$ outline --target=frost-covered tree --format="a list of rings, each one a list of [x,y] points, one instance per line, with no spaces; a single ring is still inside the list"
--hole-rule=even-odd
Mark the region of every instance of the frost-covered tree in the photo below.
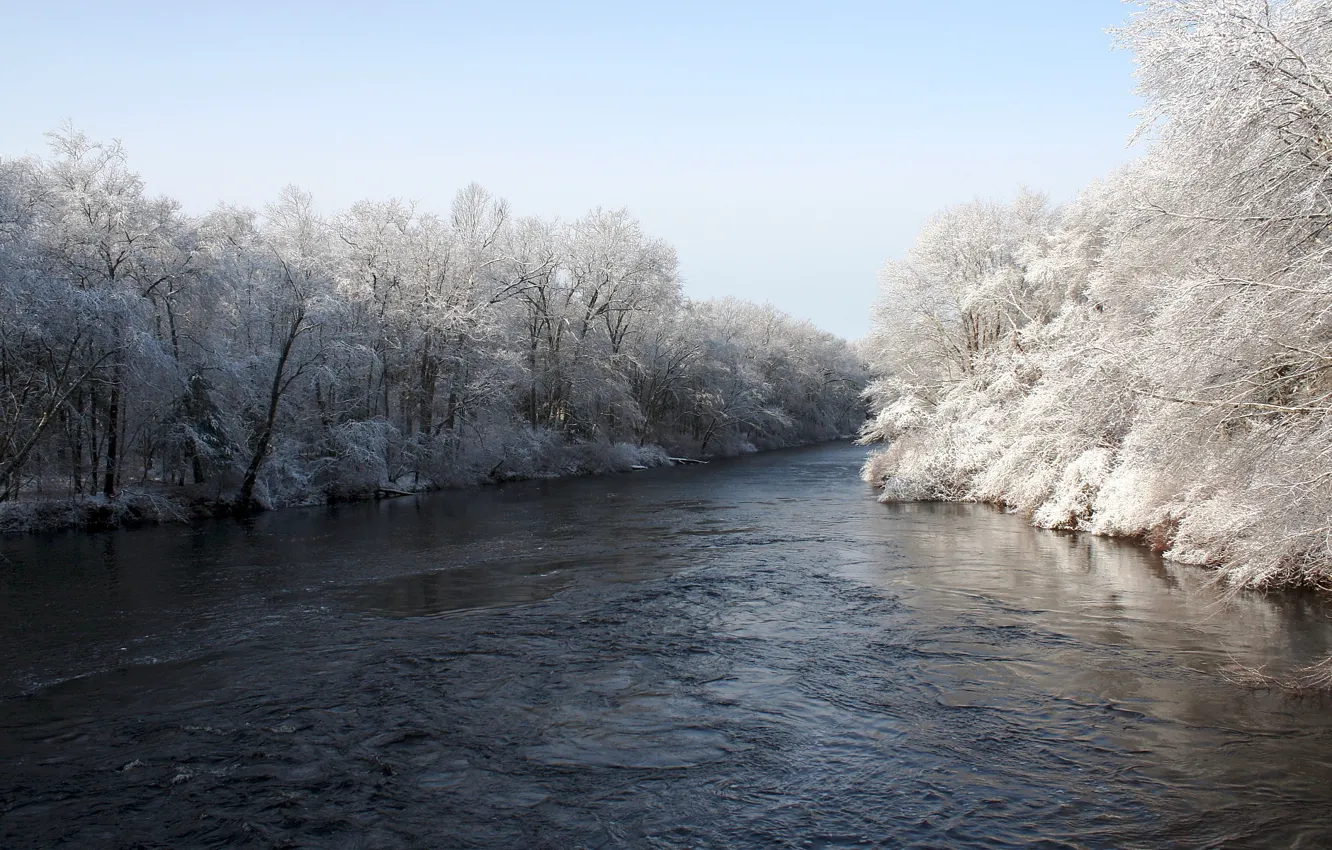
[[[301,190],[290,187],[262,211],[222,206],[199,218],[186,217],[172,200],[149,197],[119,144],[100,144],[68,128],[52,136],[47,158],[0,160],[0,503],[0,526],[21,528],[40,502],[49,517],[78,519],[59,505],[83,505],[102,518],[200,509],[239,510],[517,477],[619,468],[664,461],[669,453],[725,453],[851,434],[860,423],[864,371],[846,343],[762,306],[690,303],[682,294],[674,251],[623,210],[596,210],[572,222],[513,217],[507,204],[474,184],[461,190],[445,216],[399,201],[364,201],[328,216]]]
[[[1116,38],[1135,55],[1140,92],[1146,100],[1141,135],[1151,141],[1140,161],[1085,192],[1075,203],[1021,232],[1021,214],[1006,228],[983,224],[988,204],[949,212],[929,224],[906,262],[889,266],[871,358],[879,373],[871,393],[876,416],[865,436],[892,442],[865,469],[888,497],[974,498],[1017,507],[1040,525],[1145,537],[1177,558],[1214,565],[1240,585],[1326,584],[1332,576],[1328,504],[1332,502],[1332,470],[1326,450],[1332,429],[1332,113],[1332,22],[1325,3],[1312,0],[1145,0]]]

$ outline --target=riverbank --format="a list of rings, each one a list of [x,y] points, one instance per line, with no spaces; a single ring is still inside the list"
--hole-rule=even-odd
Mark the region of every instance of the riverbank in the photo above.
[[[1332,590],[1332,561],[1325,547],[1292,545],[1290,538],[1315,536],[1314,528],[1304,517],[1288,517],[1285,525],[1258,522],[1262,508],[1240,489],[1208,489],[1197,482],[1177,484],[1173,492],[1159,486],[1132,486],[1150,480],[1150,470],[1136,466],[1131,453],[1103,448],[1088,450],[1065,464],[1017,465],[996,439],[975,438],[960,451],[956,441],[939,440],[932,432],[908,434],[869,454],[860,477],[876,489],[883,503],[925,501],[979,503],[1021,516],[1035,528],[1086,533],[1138,543],[1172,561],[1206,569],[1220,582],[1236,590],[1302,590],[1324,592]]]
[[[1042,496],[1025,506],[977,483],[989,472],[983,465],[973,476],[938,476],[940,464],[920,450],[919,443],[908,439],[871,453],[861,470],[861,478],[877,490],[879,502],[886,504],[933,502],[985,505],[1007,514],[1014,514],[1036,529],[1087,534],[1140,546],[1168,561],[1199,570],[1209,584],[1222,586],[1230,599],[1247,590],[1266,595],[1295,591],[1309,592],[1324,602],[1331,598],[1332,579],[1323,559],[1269,571],[1256,580],[1250,565],[1220,536],[1202,537],[1193,529],[1208,522],[1205,516],[1194,516],[1210,506],[1204,501],[1179,499],[1166,504],[1135,525],[1125,524],[1102,497],[1109,465],[1106,459],[1074,464]],[[1237,663],[1222,673],[1227,679],[1242,686],[1298,694],[1332,694],[1332,654],[1318,662],[1278,674]],[[927,479],[920,473],[927,469],[937,477]]]
[[[667,466],[695,464],[726,457],[815,444],[805,443],[759,447],[747,442],[726,443],[721,451],[709,453],[700,458],[682,457],[657,444],[639,445],[620,442],[570,443],[520,457],[507,457],[487,470],[459,470],[447,480],[438,481],[411,472],[394,479],[357,488],[329,488],[307,493],[276,504],[242,504],[218,486],[174,485],[155,480],[126,488],[114,498],[97,495],[24,499],[0,504],[0,534],[44,533],[75,530],[98,531],[251,516],[268,510],[388,499],[525,480],[554,479],[622,473]],[[851,439],[844,436],[821,443]]]
[[[444,482],[412,473],[355,488],[342,487],[321,489],[291,497],[277,504],[260,502],[242,503],[230,494],[224,495],[221,486],[174,485],[156,481],[126,488],[114,498],[96,495],[55,498],[35,498],[0,504],[0,533],[36,533],[69,530],[97,531],[171,523],[246,516],[274,509],[376,500],[514,481],[605,474],[670,465],[677,461],[662,446],[604,442],[563,444],[534,457],[505,458],[488,470],[460,470]]]

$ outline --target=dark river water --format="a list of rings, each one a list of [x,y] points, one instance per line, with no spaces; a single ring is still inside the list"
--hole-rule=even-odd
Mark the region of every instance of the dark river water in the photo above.
[[[1236,665],[1286,672],[1332,651],[1330,610],[1310,597],[1222,599],[1195,569],[1167,564],[1130,545],[1032,530],[1018,518],[973,505],[880,506],[856,474],[865,450],[842,443],[712,464],[266,515],[252,522],[0,540],[0,847],[672,847],[1332,847],[1332,708],[1324,701],[1245,689],[1225,676]]]

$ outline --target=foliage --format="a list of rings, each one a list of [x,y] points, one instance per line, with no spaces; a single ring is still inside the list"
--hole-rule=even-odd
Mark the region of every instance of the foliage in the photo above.
[[[1215,566],[1239,586],[1332,584],[1332,404],[1332,22],[1320,0],[1146,0],[1116,37],[1135,54],[1140,91],[1147,101],[1141,134],[1152,141],[1140,162],[1088,190],[1070,207],[1053,212],[1028,193],[1009,205],[972,204],[947,211],[926,226],[906,261],[888,266],[869,355],[878,374],[869,391],[874,413],[864,438],[892,443],[865,466],[866,478],[885,487],[885,497],[976,499],[1011,507],[1041,526],[1144,537],[1176,559]]]
[[[59,516],[122,516],[131,490],[141,515],[163,498],[215,510],[244,510],[494,480],[659,465],[672,453],[719,454],[827,439],[853,433],[863,418],[864,367],[845,342],[766,306],[730,301],[693,303],[682,294],[674,248],[647,235],[627,211],[598,209],[573,222],[514,217],[507,204],[475,185],[463,188],[443,217],[399,201],[363,202],[326,217],[301,190],[289,186],[263,211],[221,206],[201,217],[188,216],[171,200],[149,197],[118,144],[100,144],[67,127],[52,135],[48,158],[0,160],[0,501],[7,526],[59,524]]]

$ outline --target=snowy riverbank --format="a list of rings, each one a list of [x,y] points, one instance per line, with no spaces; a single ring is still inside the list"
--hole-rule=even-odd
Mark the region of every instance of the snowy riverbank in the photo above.
[[[535,479],[552,479],[622,473],[676,465],[691,465],[730,456],[793,447],[807,443],[780,444],[758,447],[748,442],[729,443],[703,458],[677,456],[662,446],[604,442],[584,442],[545,447],[545,451],[505,458],[486,471],[474,466],[467,475],[461,470],[446,481],[437,481],[411,473],[377,484],[366,484],[354,489],[323,490],[291,495],[278,504],[242,506],[234,499],[203,488],[151,482],[127,488],[113,499],[97,496],[33,498],[0,504],[0,534],[42,533],[69,530],[95,531],[250,515],[257,511],[409,496],[425,493]]]
[[[462,469],[445,482],[410,473],[391,480],[357,486],[292,493],[276,503],[243,505],[232,498],[202,487],[172,485],[155,482],[127,488],[111,500],[101,495],[58,498],[35,498],[0,504],[0,533],[46,532],[69,529],[98,530],[243,515],[267,509],[386,498],[520,480],[604,474],[671,465],[671,455],[661,446],[608,443],[575,443],[547,448],[543,453],[504,458],[487,470]]]

